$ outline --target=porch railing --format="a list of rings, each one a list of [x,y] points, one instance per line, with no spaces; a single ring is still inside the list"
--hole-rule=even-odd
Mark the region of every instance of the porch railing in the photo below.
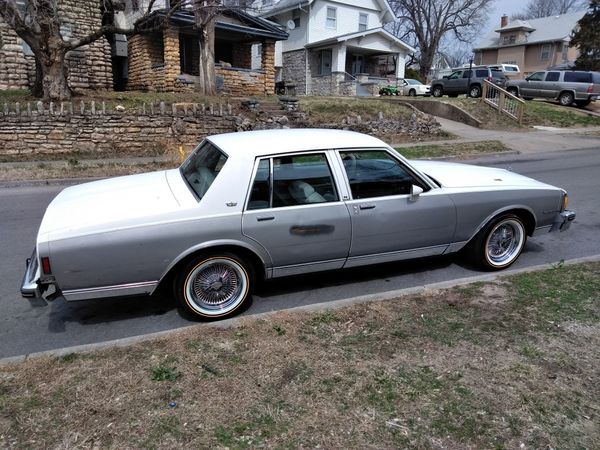
[[[523,116],[525,103],[523,100],[496,85],[488,80],[484,80],[481,99],[485,103],[498,110],[499,114],[504,114],[521,124]]]

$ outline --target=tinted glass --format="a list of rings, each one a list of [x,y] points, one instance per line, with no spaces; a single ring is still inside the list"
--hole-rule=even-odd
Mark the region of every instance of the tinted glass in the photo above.
[[[498,78],[499,79],[506,78],[504,74],[501,70],[493,70],[491,71],[493,79],[494,78]]]
[[[567,82],[575,82],[592,83],[592,74],[589,72],[565,72],[564,75],[564,81]]]
[[[257,209],[270,208],[270,160],[265,159],[260,161],[254,181],[248,205],[248,210]]]
[[[461,77],[462,73],[462,72],[458,71],[460,72],[455,72],[450,75],[449,78],[450,79],[456,79]]]
[[[469,70],[465,70],[463,73],[462,78],[469,78],[470,75],[472,77],[471,72],[473,71]]]
[[[350,185],[353,199],[360,199],[396,195],[410,194],[412,185],[416,185],[425,188],[414,176],[397,161],[384,151],[344,151],[340,152]]]
[[[490,75],[487,69],[480,69],[476,70],[476,77],[484,78]]]
[[[545,73],[546,72],[537,72],[527,77],[527,80],[532,81],[541,81],[544,79]]]
[[[592,72],[592,79],[594,84],[600,84],[600,72]]]
[[[560,72],[548,72],[546,76],[545,81],[557,81],[559,80]]]
[[[202,199],[226,162],[227,156],[215,147],[209,141],[204,141],[182,165],[179,170],[187,183],[198,199]]]
[[[286,156],[273,158],[273,195],[272,206],[277,207],[338,201],[338,197],[335,189],[331,172],[327,162],[325,154],[317,154]]]

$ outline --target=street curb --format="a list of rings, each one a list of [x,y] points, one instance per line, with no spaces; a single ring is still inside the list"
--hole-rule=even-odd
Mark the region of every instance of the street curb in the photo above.
[[[600,262],[600,254],[589,256],[563,261],[559,263],[548,263],[519,269],[514,269],[434,283],[402,289],[394,290],[381,293],[364,295],[355,297],[267,312],[246,316],[242,316],[215,322],[194,324],[175,329],[101,342],[81,345],[4,358],[0,359],[0,366],[20,363],[29,359],[52,356],[57,357],[73,353],[87,353],[98,350],[116,347],[124,347],[201,327],[209,327],[221,329],[227,329],[237,327],[247,320],[264,319],[278,313],[312,312],[324,310],[333,310],[356,304],[386,301],[401,297],[418,294],[430,291],[441,290],[481,282],[491,282],[508,276],[545,270],[552,268],[554,264],[559,264],[567,266],[590,262]]]
[[[85,178],[67,178],[57,179],[35,180],[4,181],[0,182],[0,188],[38,187],[43,186],[70,186],[88,182],[95,181],[107,178],[108,177],[89,177]]]

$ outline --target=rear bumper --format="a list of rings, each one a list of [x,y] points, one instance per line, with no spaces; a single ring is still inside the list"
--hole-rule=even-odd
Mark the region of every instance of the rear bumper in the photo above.
[[[559,231],[566,231],[570,226],[573,221],[576,217],[575,211],[569,210],[565,210],[560,213],[556,215],[555,219],[550,229],[550,232]]]
[[[37,258],[36,252],[34,249],[32,256],[26,260],[26,269],[21,286],[21,295],[25,298],[41,298],[41,291],[39,283],[40,277],[40,270]]]

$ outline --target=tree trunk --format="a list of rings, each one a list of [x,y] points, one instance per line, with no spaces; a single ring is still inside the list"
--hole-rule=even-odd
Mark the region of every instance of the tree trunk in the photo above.
[[[42,61],[43,82],[44,100],[59,100],[57,101],[68,100],[71,98],[72,94],[67,82],[67,78],[68,72],[65,59],[65,53],[60,50]]]
[[[216,84],[214,58],[214,22],[211,22],[202,27],[199,34],[200,58],[199,59],[199,81],[197,89],[203,95],[211,96],[216,94]]]

